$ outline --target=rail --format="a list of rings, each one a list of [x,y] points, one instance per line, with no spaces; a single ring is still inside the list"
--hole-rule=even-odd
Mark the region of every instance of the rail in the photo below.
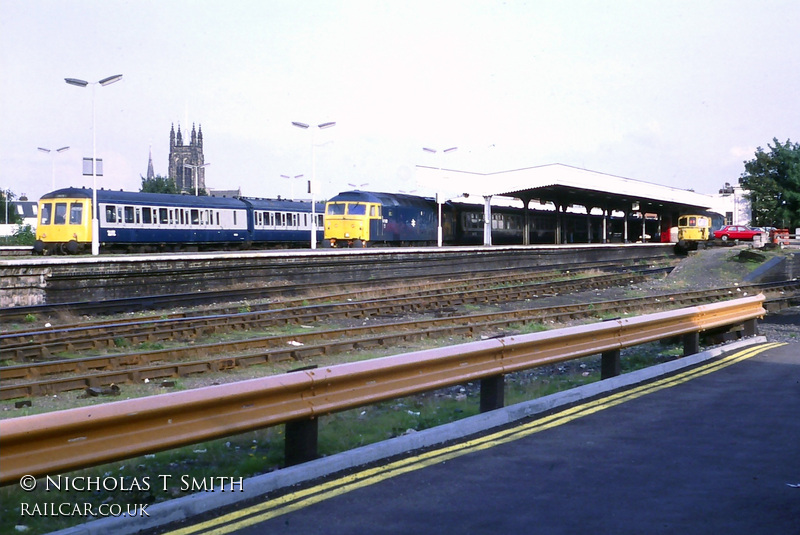
[[[748,332],[755,333],[755,320],[765,314],[763,294],[741,299],[563,329],[469,343],[329,367],[309,369],[235,383],[4,420],[0,421],[1,485],[10,484],[24,475],[42,476],[91,466],[279,424],[287,424],[287,463],[292,464],[314,457],[317,416],[476,380],[481,381],[481,411],[502,407],[503,376],[512,372],[601,353],[603,377],[619,374],[619,349],[683,334],[685,355],[698,351],[699,331],[744,324]]]

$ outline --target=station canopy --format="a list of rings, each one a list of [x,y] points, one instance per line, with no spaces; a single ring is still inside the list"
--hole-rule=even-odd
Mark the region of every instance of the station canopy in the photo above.
[[[418,166],[418,182],[428,184],[442,184],[445,190],[454,192],[458,188],[471,195],[513,197],[526,201],[535,200],[545,204],[549,202],[559,206],[581,205],[589,211],[593,208],[629,212],[659,213],[707,210],[712,206],[711,197],[694,192],[574,167],[562,164],[550,164],[541,166],[484,174],[444,169],[429,168]]]

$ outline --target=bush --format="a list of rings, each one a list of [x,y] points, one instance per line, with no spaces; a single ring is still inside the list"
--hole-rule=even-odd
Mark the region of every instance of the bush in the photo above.
[[[19,224],[14,230],[12,236],[0,237],[0,244],[5,245],[33,245],[35,242],[35,233],[33,229],[30,225]]]

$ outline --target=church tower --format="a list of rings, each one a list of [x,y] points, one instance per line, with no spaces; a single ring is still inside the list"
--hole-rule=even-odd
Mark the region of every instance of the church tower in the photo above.
[[[169,171],[168,176],[176,185],[178,191],[194,194],[196,189],[205,189],[205,174],[203,148],[203,138],[201,125],[196,131],[193,123],[189,145],[184,145],[180,125],[178,125],[177,134],[173,123],[170,133]]]

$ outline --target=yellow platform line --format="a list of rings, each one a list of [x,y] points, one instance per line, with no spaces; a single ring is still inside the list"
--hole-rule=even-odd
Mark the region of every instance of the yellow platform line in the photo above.
[[[388,479],[471,453],[484,450],[532,435],[664,389],[679,385],[750,358],[770,349],[784,345],[780,343],[769,343],[752,347],[673,376],[635,387],[577,405],[519,426],[506,429],[474,439],[429,451],[380,466],[359,471],[316,486],[291,493],[206,521],[169,532],[164,535],[223,535],[309,506],[348,492],[375,484]]]

